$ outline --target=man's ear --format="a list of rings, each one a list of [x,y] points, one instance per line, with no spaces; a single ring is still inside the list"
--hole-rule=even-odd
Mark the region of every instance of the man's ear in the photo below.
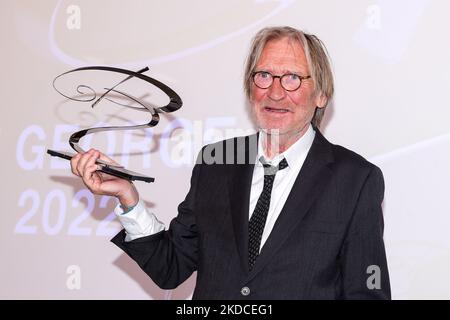
[[[320,93],[319,93],[315,99],[315,103],[318,108],[324,108],[326,105],[328,100],[326,96]]]

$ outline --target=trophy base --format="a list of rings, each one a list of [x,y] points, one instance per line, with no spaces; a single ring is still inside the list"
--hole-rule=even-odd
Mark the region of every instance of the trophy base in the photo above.
[[[143,181],[149,183],[154,182],[154,178],[143,175],[136,172],[131,171],[119,166],[109,165],[103,161],[97,159],[96,163],[101,167],[98,171],[118,177],[124,179],[131,181]],[[47,153],[53,156],[59,157],[70,161],[72,157],[76,155],[75,153],[65,152],[61,151],[57,151],[48,149]]]

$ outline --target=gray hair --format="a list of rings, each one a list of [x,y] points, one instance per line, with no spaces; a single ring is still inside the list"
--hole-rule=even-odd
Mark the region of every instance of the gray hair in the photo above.
[[[306,33],[291,27],[285,26],[280,27],[268,27],[261,30],[257,33],[253,39],[249,55],[246,61],[244,80],[244,88],[247,99],[251,100],[252,81],[252,74],[267,42],[278,39],[287,38],[291,40],[296,41],[301,45],[304,51],[308,65],[314,85],[314,95],[325,98],[325,105],[321,108],[316,107],[315,113],[311,122],[315,127],[319,128],[327,105],[334,93],[334,84],[332,71],[331,69],[329,56],[325,46],[321,40],[314,35]]]

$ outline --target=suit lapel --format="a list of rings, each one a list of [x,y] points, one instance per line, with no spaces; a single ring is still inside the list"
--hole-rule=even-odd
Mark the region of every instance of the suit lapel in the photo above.
[[[248,231],[249,209],[249,205],[251,186],[254,167],[254,162],[256,158],[256,145],[252,145],[258,140],[254,134],[253,136],[245,137],[245,163],[230,166],[231,170],[228,181],[229,181],[230,206],[234,231],[235,239],[243,270],[248,274]],[[235,144],[238,145],[239,141],[237,138]]]
[[[248,281],[252,279],[270,260],[274,254],[288,237],[305,215],[313,203],[320,194],[329,181],[331,174],[331,169],[326,165],[334,161],[330,144],[317,129],[314,141],[290,193],[269,237],[264,245],[253,269],[249,275]],[[245,239],[239,239],[247,245],[248,230]],[[245,225],[248,226],[248,213]],[[250,194],[246,194],[247,199]]]

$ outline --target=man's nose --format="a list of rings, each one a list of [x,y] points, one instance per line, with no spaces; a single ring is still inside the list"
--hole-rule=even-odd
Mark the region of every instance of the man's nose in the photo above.
[[[286,96],[286,92],[284,88],[282,87],[280,78],[275,78],[273,81],[272,85],[269,87],[269,91],[268,94],[269,98],[275,101],[277,101],[281,100]]]

